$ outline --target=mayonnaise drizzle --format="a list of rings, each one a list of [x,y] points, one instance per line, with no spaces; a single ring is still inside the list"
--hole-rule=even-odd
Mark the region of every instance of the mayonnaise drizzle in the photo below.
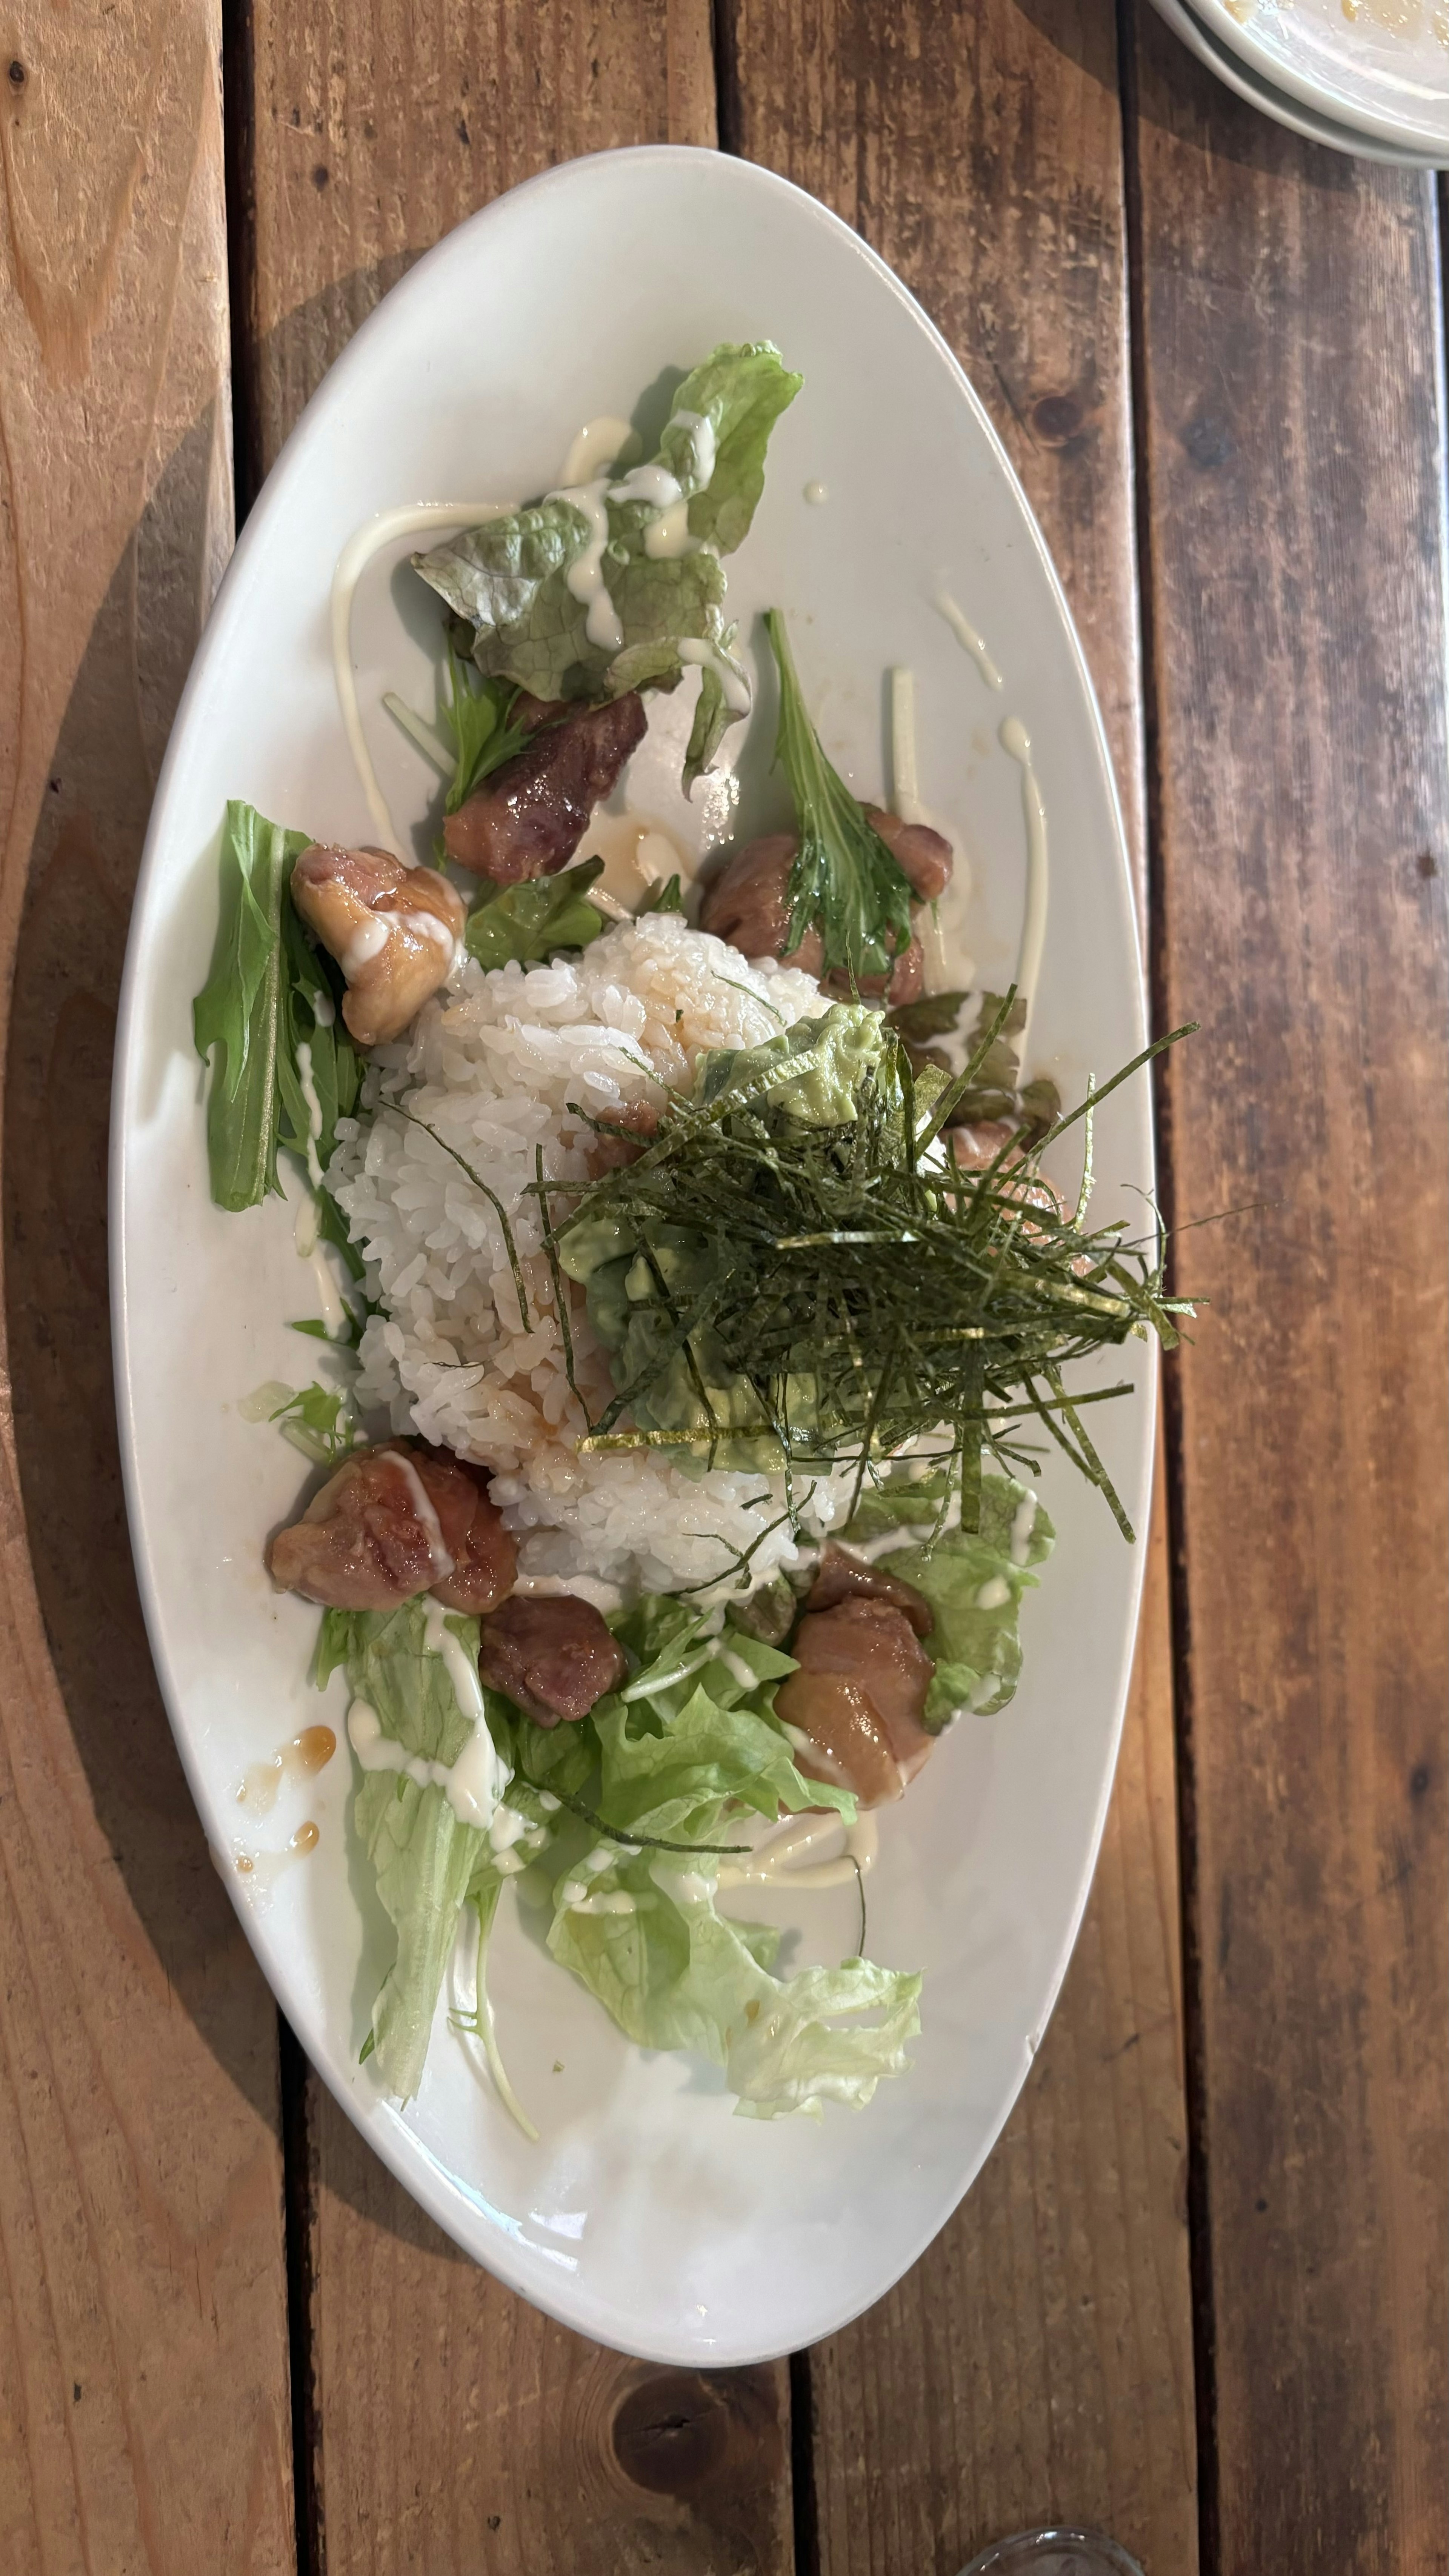
[[[797,1818],[745,1860],[722,1864],[718,1883],[721,1889],[742,1884],[776,1884],[819,1892],[856,1881],[857,1866],[862,1875],[872,1868],[878,1855],[878,1825],[875,1813],[867,1811],[845,1830],[843,1851],[836,1857],[793,1867],[797,1855],[808,1853],[816,1844],[840,1830],[840,1818],[826,1814],[812,1814]]]
[[[991,655],[983,638],[971,624],[955,600],[944,589],[936,593],[933,604],[975,662],[986,684],[993,690],[1000,690],[1003,685],[1002,676]]]
[[[746,715],[750,711],[752,696],[748,678],[740,667],[718,647],[702,639],[685,637],[678,640],[679,659],[687,665],[697,665],[710,668],[719,677],[726,706],[735,715]]]
[[[404,506],[378,514],[356,531],[341,551],[333,576],[330,617],[335,683],[345,731],[375,830],[380,841],[408,864],[413,864],[382,794],[363,730],[351,653],[351,618],[357,585],[370,560],[382,547],[403,537],[477,525],[506,514],[506,506],[495,503],[439,502]]]
[[[546,498],[569,504],[583,516],[588,526],[588,540],[569,562],[565,577],[570,596],[586,607],[585,636],[597,650],[615,654],[623,647],[623,627],[604,579],[603,559],[610,535],[606,498],[609,478],[602,476],[585,483],[553,490]]]
[[[306,1165],[309,1179],[315,1189],[322,1187],[323,1173],[317,1149],[323,1126],[323,1113],[313,1074],[312,1050],[309,1042],[298,1040],[295,1051],[299,1081],[308,1116],[308,1132],[306,1148]]]
[[[615,416],[601,415],[583,424],[570,445],[559,478],[561,487],[572,487],[589,479],[591,474],[615,463],[635,435],[628,422]]]
[[[906,824],[918,824],[927,820],[919,802],[916,740],[914,672],[908,667],[893,667],[890,674],[891,697],[892,802],[895,811]]]
[[[998,737],[1004,750],[1021,767],[1023,808],[1027,835],[1027,885],[1016,984],[1027,1010],[1019,1044],[1019,1062],[1025,1072],[1030,1024],[1038,986],[1045,936],[1049,888],[1047,821],[1046,810],[1032,762],[1031,738],[1019,717],[1008,717],[1000,724]]]
[[[314,1281],[321,1310],[321,1319],[330,1338],[335,1338],[345,1330],[349,1320],[348,1311],[340,1294],[323,1245],[314,1241],[311,1257]]]
[[[491,1834],[511,1773],[498,1754],[487,1723],[476,1673],[472,1673],[471,1690],[464,1678],[472,1666],[458,1639],[442,1627],[443,1604],[428,1602],[427,1640],[430,1650],[443,1653],[463,1715],[473,1717],[473,1729],[452,1766],[409,1754],[400,1742],[384,1734],[376,1709],[359,1697],[352,1702],[346,1722],[349,1740],[363,1771],[385,1771],[403,1775],[420,1787],[441,1786],[459,1821]],[[436,1642],[432,1613],[439,1612]]]
[[[423,1480],[412,1459],[400,1449],[388,1452],[394,1465],[403,1475],[409,1486],[415,1513],[427,1538],[431,1568],[436,1579],[444,1579],[453,1572],[455,1561],[445,1546],[437,1513]],[[429,1626],[427,1641],[430,1650],[446,1654],[446,1648],[433,1634],[433,1611],[438,1611],[439,1623],[444,1615],[441,1605],[429,1600],[427,1613]],[[475,1714],[460,1693],[460,1703],[466,1714]],[[449,1642],[456,1645],[449,1632],[439,1631],[449,1637]]]

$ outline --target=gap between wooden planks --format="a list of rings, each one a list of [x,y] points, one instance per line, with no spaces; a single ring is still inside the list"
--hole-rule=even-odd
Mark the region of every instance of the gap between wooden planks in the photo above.
[[[232,532],[218,22],[203,0],[71,14],[28,3],[8,14],[0,54],[0,941],[8,1010],[3,1142],[5,1399],[0,1441],[0,2563],[7,2575],[283,2576],[294,2560],[274,2013],[210,1864],[159,1700],[142,1627],[120,1489],[110,1370],[106,1262],[106,1145],[115,1006],[135,869],[170,717]]]
[[[1171,1712],[1160,1533],[1122,1770],[1096,1894],[1064,1997],[1015,2120],[965,2208],[901,2291],[811,2361],[808,2422],[792,2428],[802,2490],[792,2501],[785,2369],[708,2376],[650,2371],[594,2351],[461,2262],[376,2164],[322,2087],[308,2088],[313,2509],[329,2559],[352,2569],[458,2571],[789,2568],[798,2536],[823,2569],[954,2569],[980,2540],[1053,2508],[1097,2515],[1159,2570],[1189,2576],[1195,2561],[1191,2363],[1184,2223]],[[837,202],[901,268],[959,348],[1024,474],[1068,583],[1102,693],[1140,864],[1140,715],[1133,580],[1120,136],[1111,32],[1094,8],[1043,7],[1037,28],[995,0],[982,10],[906,8],[884,28],[875,8],[721,10],[715,30],[729,141]],[[613,142],[715,139],[710,24],[704,6],[627,5],[603,11],[435,3],[406,16],[355,8],[257,6],[251,22],[249,228],[240,304],[262,464],[358,321],[413,257],[470,209],[547,163]]]

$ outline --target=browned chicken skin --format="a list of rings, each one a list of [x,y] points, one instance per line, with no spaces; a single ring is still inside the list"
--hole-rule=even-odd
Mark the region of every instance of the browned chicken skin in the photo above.
[[[934,1614],[927,1599],[917,1588],[832,1541],[825,1545],[816,1577],[804,1604],[808,1613],[826,1611],[849,1599],[875,1599],[902,1612],[919,1638],[927,1637],[934,1628]]]
[[[794,833],[763,836],[735,854],[705,892],[700,927],[728,941],[749,957],[784,956],[789,927],[788,880],[799,843]],[[950,881],[953,859],[949,843],[927,826],[906,824],[883,809],[867,806],[864,813],[890,849],[918,900],[933,901]],[[892,1008],[920,998],[924,983],[924,963],[919,938],[913,933],[908,949],[896,959],[889,977],[863,977],[858,988],[863,998],[885,1000]],[[820,976],[825,951],[818,931],[809,929],[786,961],[810,974]],[[849,996],[851,979],[837,970],[823,980],[826,990]]]
[[[346,1610],[387,1610],[430,1590],[450,1609],[475,1613],[490,1610],[506,1597],[516,1577],[516,1545],[487,1493],[481,1474],[444,1451],[398,1441],[354,1453],[323,1486],[297,1523],[276,1533],[266,1555],[275,1588],[296,1592],[321,1605]]]
[[[809,1738],[819,1758],[802,1751],[798,1764],[804,1775],[851,1787],[867,1808],[896,1799],[930,1756],[935,1741],[921,1723],[934,1668],[905,1612],[885,1599],[854,1595],[825,1610],[807,1610],[790,1649],[800,1667],[778,1688],[776,1715]]]
[[[627,1668],[625,1655],[597,1609],[575,1595],[515,1595],[482,1623],[479,1670],[485,1683],[505,1695],[544,1727],[585,1718],[598,1700],[621,1683]]]
[[[383,1043],[401,1034],[450,973],[464,925],[464,907],[454,887],[433,867],[408,868],[393,854],[373,848],[350,849],[313,843],[298,856],[291,880],[292,898],[302,918],[341,965],[348,987],[342,1006],[346,1026],[361,1046]]]
[[[631,691],[615,700],[567,711],[530,699],[515,703],[515,714],[538,729],[526,747],[495,770],[444,825],[444,846],[455,863],[500,883],[512,883],[558,871],[574,856],[597,804],[611,792],[626,761],[643,737],[647,722],[641,696]]]

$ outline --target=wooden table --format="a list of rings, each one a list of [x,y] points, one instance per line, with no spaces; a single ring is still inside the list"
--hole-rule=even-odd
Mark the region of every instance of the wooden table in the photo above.
[[[1106,2524],[1156,2576],[1429,2576],[1445,2558],[1445,1240],[1446,488],[1440,209],[1433,182],[1323,155],[1254,117],[1203,75],[1137,1],[816,0],[234,0],[14,1],[0,34],[0,941],[12,974],[2,1136],[8,1413],[0,1465],[0,2569],[4,2576],[356,2576],[949,2575],[985,2540],[1054,2513]],[[134,873],[169,719],[235,523],[325,367],[408,262],[469,211],[552,160],[667,137],[745,154],[815,190],[893,262],[958,349],[1023,478],[1069,590],[1107,718],[1142,888],[1158,1025],[1203,1021],[1160,1085],[1166,1208],[1179,1226],[1255,1203],[1188,1239],[1181,1267],[1212,1311],[1168,1381],[1163,1466],[1136,1680],[1107,1842],[1067,1989],[1005,2137],[969,2199],[912,2275],[859,2324],[786,2365],[701,2376],[628,2363],[549,2324],[455,2254],[364,2148],[279,2023],[205,1853],[150,1670],[125,1533],[110,1390],[103,1178],[113,1017]]]

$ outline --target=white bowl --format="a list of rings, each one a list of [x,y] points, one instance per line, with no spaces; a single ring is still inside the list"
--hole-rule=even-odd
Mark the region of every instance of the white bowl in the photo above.
[[[1186,0],[1152,0],[1160,16],[1200,61],[1240,98],[1288,130],[1348,156],[1397,169],[1436,170],[1445,156],[1442,152],[1430,155],[1376,138],[1275,87],[1262,73],[1226,47],[1214,31],[1222,14],[1214,10],[1214,28],[1202,23]]]
[[[1348,126],[1376,143],[1394,146],[1437,168],[1449,162],[1449,21],[1441,0],[1355,0],[1352,18],[1343,0],[1199,0],[1196,14],[1209,33],[1265,83],[1335,125]]]
[[[364,520],[401,501],[522,496],[551,482],[575,429],[726,338],[772,337],[807,381],[774,437],[765,500],[730,582],[747,634],[764,605],[782,604],[827,742],[862,794],[881,794],[886,666],[916,671],[922,790],[977,869],[971,936],[988,976],[1011,974],[1026,868],[1020,773],[995,738],[1008,712],[1030,727],[1053,837],[1054,892],[1036,1018],[1046,1062],[1074,1094],[1142,1044],[1144,1002],[1123,836],[1102,727],[1063,594],[999,442],[946,345],[880,261],[830,213],[777,178],[736,159],[666,147],[573,162],[473,217],[418,265],[366,322],[307,410],[246,526],[191,674],[156,801],[133,921],[118,1047],[112,1170],[116,1351],[132,1530],[155,1658],[193,1792],[261,1965],[314,2064],[396,2175],[454,2238],[514,2287],[583,2333],[656,2359],[738,2364],[822,2337],[881,2295],[931,2240],[985,2159],[1023,2080],[1065,1970],[1099,1844],[1127,1685],[1143,1558],[1071,1470],[1049,1464],[1042,1491],[1061,1531],[1057,1555],[1025,1613],[1026,1678],[1008,1713],[959,1723],[909,1800],[886,1815],[869,1905],[872,1954],[928,1973],[914,2070],[861,2114],[768,2124],[736,2119],[711,2069],[635,2051],[506,1909],[491,1978],[505,2059],[543,2138],[530,2147],[441,2013],[419,2098],[400,2110],[357,2059],[386,1952],[379,1910],[348,1834],[348,1753],[281,1800],[264,1838],[279,1849],[305,1816],[320,1825],[320,1847],[249,1898],[234,1872],[240,1774],[302,1725],[343,1711],[307,1687],[316,1613],[269,1590],[260,1546],[298,1491],[295,1455],[236,1405],[262,1379],[306,1377],[309,1347],[286,1330],[312,1303],[282,1204],[230,1217],[210,1205],[190,1011],[214,938],[218,825],[229,794],[328,837],[372,837],[340,722],[328,649],[328,591],[339,550]],[[376,710],[381,687],[429,688],[430,613],[382,568],[359,604],[356,639],[363,711],[395,813],[421,818],[428,773]],[[1151,1164],[1148,1094],[1134,1084],[1099,1119],[1097,1210],[1142,1224]],[[1147,1352],[1130,1348],[1137,1399],[1100,1409],[1100,1443],[1139,1530],[1147,1515],[1154,1387]],[[1006,686],[993,694],[932,602],[943,581],[986,635]],[[800,1924],[807,1951],[839,1957],[854,1944],[853,1903],[829,1896]],[[657,755],[630,788],[684,836],[699,831]],[[769,808],[767,711],[744,758],[745,807]]]

